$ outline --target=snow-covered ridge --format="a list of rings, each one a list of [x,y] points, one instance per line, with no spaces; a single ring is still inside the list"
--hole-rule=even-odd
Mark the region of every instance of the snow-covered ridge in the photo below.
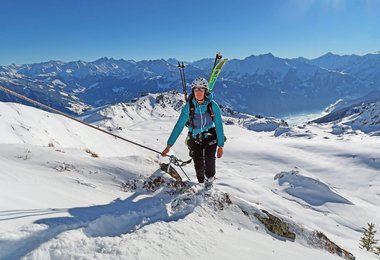
[[[107,128],[115,130],[124,128],[137,122],[147,120],[159,120],[163,118],[170,118],[177,119],[185,103],[184,101],[183,94],[173,91],[154,94],[150,93],[143,96],[137,99],[133,102],[125,103],[120,103],[113,105],[104,107],[87,112],[85,115],[81,116],[85,121],[92,123],[98,123]],[[288,126],[285,121],[271,117],[265,117],[258,115],[255,116],[235,111],[229,107],[221,106],[222,115],[224,123],[228,125],[238,125],[250,130],[261,132],[269,132],[274,131],[280,126]]]
[[[140,122],[142,123],[147,120],[152,120],[159,121],[164,118],[177,118],[184,104],[183,97],[184,96],[177,92],[171,92],[167,93],[153,94],[149,93],[145,94],[141,97],[134,100],[133,102],[119,103],[113,105],[101,107],[97,109],[89,111],[80,117],[89,123],[101,125],[111,130],[119,130]]]
[[[0,259],[60,259],[64,258],[105,259],[236,259],[282,259],[286,256],[294,260],[321,259],[376,259],[374,255],[359,249],[358,244],[363,226],[370,221],[380,226],[379,211],[379,150],[376,136],[357,141],[316,138],[275,138],[272,133],[251,131],[235,124],[225,124],[225,130],[228,137],[223,158],[217,160],[217,176],[214,193],[209,197],[203,196],[201,188],[190,181],[190,189],[183,191],[170,188],[170,177],[159,170],[158,162],[166,160],[149,151],[139,148],[57,115],[15,103],[0,103],[0,130],[2,134],[0,145]],[[158,150],[163,149],[183,103],[180,93],[149,94],[132,103],[103,108],[102,120],[93,119],[92,124],[103,126],[103,122],[125,123],[118,134]],[[134,179],[141,183],[159,177],[157,189],[151,190],[142,189],[122,190],[122,184]],[[181,158],[187,158],[188,152],[183,142],[177,142],[171,152]],[[195,180],[193,165],[186,165],[184,170]],[[278,228],[272,223],[277,223],[288,238],[277,236]],[[92,156],[86,149],[96,153],[98,157]],[[115,125],[109,125],[113,132]]]
[[[109,137],[95,130],[91,130],[86,126],[78,123],[60,115],[49,113],[36,108],[14,103],[10,103],[0,102],[0,131],[4,137],[0,141],[0,145],[29,145],[41,147],[54,147],[58,149],[78,149],[84,151],[88,150],[102,156],[121,154],[137,155],[141,152],[133,147],[123,146],[121,149],[117,147],[120,144],[110,136]],[[93,140],[104,139],[110,144],[106,146]]]
[[[5,75],[0,72],[0,85],[17,93],[36,100],[40,102],[51,106],[61,111],[68,113],[74,113],[78,114],[82,113],[91,107],[91,105],[87,104],[77,97],[75,93],[72,93],[66,89],[66,84],[59,79],[52,77],[48,77],[45,79],[25,77],[25,75],[16,73],[5,73]],[[5,101],[25,103],[24,101],[16,98],[3,92],[0,92],[0,100]]]
[[[351,115],[344,120],[343,123],[351,126],[351,128],[355,130],[357,129],[367,133],[372,133],[377,132],[377,134],[380,134],[380,99],[379,101],[358,107],[357,113]]]
[[[372,95],[368,97],[367,96],[367,100],[363,99],[359,99],[351,104],[345,104],[340,108],[338,103],[337,108],[333,109],[330,113],[325,116],[313,121],[319,123],[327,123],[331,124],[333,129],[333,133],[337,134],[352,133],[358,130],[371,135],[380,135],[380,99],[376,95]]]
[[[178,118],[184,103],[183,94],[173,91],[172,92],[156,93],[146,93],[141,97],[132,102],[124,103],[119,103],[109,106],[102,107],[88,112],[80,118],[86,121],[99,126],[110,131],[117,131],[125,132],[128,128],[137,124],[143,125],[145,121],[155,121],[157,128],[163,128],[164,120],[172,120],[174,123]],[[337,130],[341,134],[347,133],[351,134],[355,130],[362,130],[364,133],[377,134],[379,122],[375,120],[378,118],[376,109],[368,113],[373,120],[362,120],[356,119],[354,123],[344,123],[345,127],[340,123],[329,124],[326,130],[318,124],[306,124],[295,126],[289,126],[285,120],[269,117],[264,117],[260,115],[251,115],[235,111],[229,107],[221,106],[222,116],[225,125],[234,125],[256,132],[265,132],[271,134],[276,137],[287,137],[312,138],[317,137],[321,130],[327,133],[337,134]],[[351,114],[358,109],[354,108],[346,113]],[[369,117],[363,111],[361,116]],[[358,124],[359,120],[363,125]],[[328,134],[325,138],[330,138]]]
[[[361,56],[357,55],[337,55],[330,53],[328,53],[318,58],[308,61],[309,63],[317,65],[328,69],[350,74],[355,75],[360,79],[364,80],[368,79],[375,82],[375,88],[378,89],[380,57],[379,53],[375,52]]]

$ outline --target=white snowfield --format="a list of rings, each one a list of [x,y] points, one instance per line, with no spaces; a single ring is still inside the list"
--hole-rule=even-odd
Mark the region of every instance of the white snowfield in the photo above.
[[[223,158],[217,160],[217,177],[212,195],[204,197],[200,187],[192,183],[189,191],[176,193],[169,187],[163,186],[152,192],[139,187],[125,191],[121,184],[134,180],[140,184],[149,177],[161,175],[166,182],[170,182],[171,177],[159,170],[158,162],[168,162],[167,158],[115,138],[60,116],[30,107],[13,103],[0,103],[0,259],[251,259],[344,259],[325,250],[315,238],[313,231],[321,232],[337,245],[351,253],[358,259],[377,259],[375,255],[358,248],[362,230],[370,221],[380,228],[380,137],[357,132],[343,135],[334,135],[330,125],[310,125],[284,129],[280,132],[249,130],[233,118],[225,119],[235,123],[225,125],[226,141]],[[124,137],[159,151],[162,150],[179,114],[180,104],[164,102],[168,107],[157,106],[157,95],[150,95],[133,104],[119,104],[90,115],[87,120]],[[265,217],[264,210],[283,220],[296,236],[294,240],[282,238],[270,231],[255,217],[255,213]],[[188,151],[183,142],[186,134],[185,129],[171,152],[181,159],[188,159]],[[193,164],[183,167],[194,183],[196,179]],[[218,204],[224,193],[228,193],[232,203]],[[187,178],[177,168],[183,179]]]

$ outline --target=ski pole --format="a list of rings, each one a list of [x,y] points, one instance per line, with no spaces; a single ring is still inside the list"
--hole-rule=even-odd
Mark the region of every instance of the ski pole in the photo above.
[[[177,65],[178,69],[179,67],[181,80],[184,96],[186,102],[187,100],[187,94],[186,85],[185,74],[185,70],[184,72],[185,66],[183,62],[182,61],[182,65],[179,61],[178,63],[178,67]]]

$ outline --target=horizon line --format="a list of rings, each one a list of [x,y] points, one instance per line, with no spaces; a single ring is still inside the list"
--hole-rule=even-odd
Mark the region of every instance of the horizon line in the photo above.
[[[182,61],[178,59],[173,57],[165,58],[141,59],[139,60],[123,58],[117,58],[104,56],[93,60],[87,61],[83,59],[73,60],[52,59],[45,61],[26,63],[13,63],[5,65],[0,65],[1,67],[18,66],[30,65],[47,63],[52,62],[60,62],[64,63],[79,62],[92,63],[98,61],[102,59],[122,61],[142,62],[143,61],[153,61],[162,60],[167,61],[172,59],[178,61]],[[312,60],[320,58],[327,55],[331,55],[343,57],[344,56],[357,56],[362,57],[368,55],[380,54],[380,51],[376,51],[367,53],[362,55],[351,53],[353,54],[337,54],[330,51],[315,58],[306,58],[302,56],[295,57],[291,58],[278,56],[274,55],[272,52],[257,54],[252,54],[247,56],[243,58],[232,58],[228,60],[243,60],[253,56],[256,57],[268,55],[271,55],[277,58],[284,59],[301,59]],[[205,58],[197,59],[192,61],[182,60],[190,64],[199,61],[207,59],[215,59],[211,57],[209,58]]]

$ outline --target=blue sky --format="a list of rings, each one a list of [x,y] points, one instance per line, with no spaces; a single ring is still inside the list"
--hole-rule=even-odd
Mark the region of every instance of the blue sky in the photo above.
[[[104,56],[108,57],[140,60],[145,59],[167,58],[174,57],[181,60],[191,61],[206,57],[212,57],[216,51],[221,51],[226,58],[243,58],[253,54],[261,54],[270,52],[279,57],[290,58],[302,56],[308,58],[315,58],[330,51],[337,54],[363,54],[380,51],[380,0],[221,0],[217,1],[195,0],[38,0],[1,0],[0,17],[0,65],[28,63],[55,60],[69,61],[78,60],[92,61]]]

